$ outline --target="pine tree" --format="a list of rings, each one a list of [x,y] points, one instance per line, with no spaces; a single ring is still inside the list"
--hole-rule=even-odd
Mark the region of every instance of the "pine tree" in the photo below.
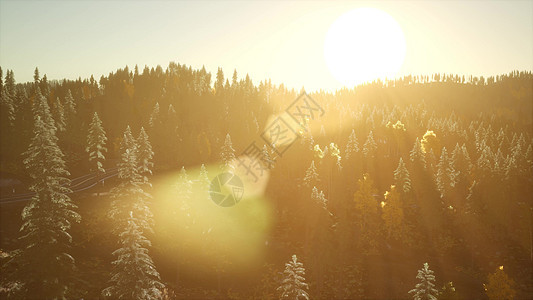
[[[435,288],[435,276],[433,275],[433,271],[429,269],[428,263],[424,263],[423,268],[418,271],[416,278],[421,281],[417,284],[416,284],[415,288],[409,291],[409,294],[413,294],[413,300],[437,300],[438,291]]]
[[[314,159],[311,163],[310,167],[307,169],[306,174],[303,180],[305,185],[308,187],[315,185],[319,180],[319,179],[316,167],[315,166]]]
[[[129,125],[124,133],[121,145],[122,152],[121,161],[118,166],[118,176],[120,180],[119,184],[111,190],[112,200],[109,215],[115,222],[115,233],[121,232],[127,224],[128,214],[131,210],[136,217],[138,225],[144,230],[151,230],[153,222],[153,216],[148,206],[148,201],[152,197],[141,188],[145,183],[140,173],[140,165],[138,159],[138,147],[134,138],[132,137]]]
[[[411,189],[411,184],[409,172],[406,167],[405,163],[404,163],[402,158],[400,158],[398,166],[394,173],[394,178],[396,183],[404,193],[408,193]]]
[[[130,126],[127,126],[120,143],[120,147],[119,150],[121,154],[125,154],[126,150],[131,150],[135,152],[137,151],[136,147],[137,147],[136,141],[133,137],[132,132]]]
[[[315,185],[312,190],[311,197],[313,201],[314,201],[327,211],[328,211],[327,204],[327,199],[326,199],[324,194],[323,191],[321,191],[319,192]]]
[[[152,174],[153,163],[152,161],[154,154],[149,138],[145,131],[143,127],[141,127],[138,137],[136,141],[137,146],[136,151],[137,149],[137,158],[139,166],[139,173],[142,177],[141,182],[150,186],[152,185],[148,181],[148,176]]]
[[[224,144],[222,148],[221,154],[221,158],[223,162],[222,168],[227,170],[229,171],[233,171],[234,167],[232,163],[235,158],[235,151],[232,146],[232,142],[229,133],[226,136]]]
[[[105,147],[107,139],[105,131],[99,118],[97,113],[95,112],[91,123],[89,128],[89,132],[87,138],[87,145],[86,150],[89,154],[89,160],[90,162],[94,161],[96,163],[95,170],[98,178],[99,174],[105,173],[105,169],[104,169],[102,164],[105,159],[104,153],[108,149]]]
[[[57,129],[59,132],[63,132],[66,130],[65,115],[64,108],[59,98],[57,96],[54,104],[55,108],[53,111],[53,118],[55,122]]]
[[[489,300],[504,300],[508,299],[510,300],[515,298],[516,294],[514,287],[515,283],[504,271],[501,265],[498,270],[488,276],[488,284],[484,284],[484,288]]]
[[[38,299],[60,299],[73,296],[72,288],[75,268],[74,258],[68,253],[72,243],[72,238],[69,232],[72,224],[80,221],[80,216],[76,211],[76,206],[67,195],[72,191],[68,188],[70,181],[66,178],[69,174],[66,169],[63,154],[57,144],[56,130],[53,123],[43,121],[52,119],[46,100],[42,97],[37,97],[35,115],[34,134],[24,160],[25,165],[33,181],[30,189],[36,193],[30,202],[23,210],[20,242],[21,248],[17,250],[4,269],[9,271],[7,278],[18,287],[13,291],[19,298]]]
[[[159,103],[157,102],[154,106],[154,107],[150,116],[149,123],[150,129],[154,130],[155,127],[157,129],[161,123],[160,110]]]
[[[42,96],[40,88],[37,88],[34,96],[34,100],[32,110],[34,116],[40,116],[40,117],[44,124],[47,129],[53,131],[55,136],[56,130],[55,123],[52,117],[51,111],[46,98]]]
[[[178,198],[183,201],[186,202],[191,199],[192,191],[192,186],[193,184],[191,180],[189,180],[189,177],[186,171],[185,167],[182,167],[178,180],[178,181],[175,186],[176,189],[178,193]]]
[[[200,170],[200,171],[197,182],[198,181],[199,182],[201,191],[209,198],[209,194],[210,182],[207,169],[206,168],[204,164],[202,164]]]
[[[411,162],[418,164],[424,168],[426,168],[426,163],[425,154],[422,150],[421,143],[418,137],[417,137],[413,146],[413,148],[410,152],[410,158]]]
[[[297,261],[297,256],[293,255],[291,261],[285,265],[285,269],[283,273],[283,279],[280,287],[276,289],[281,292],[280,299],[309,299],[308,289],[308,285],[305,281],[304,274],[305,276],[305,269],[302,263]]]
[[[215,85],[215,91],[217,95],[221,95],[223,93],[224,87],[224,77],[223,70],[219,67],[217,71]]]
[[[492,173],[492,163],[491,165],[492,152],[489,146],[485,146],[482,151],[477,161],[477,162],[476,166],[479,173],[479,177],[486,177],[490,174]]]
[[[355,134],[355,132],[352,128],[352,131],[349,137],[349,138],[348,142],[346,146],[345,155],[346,159],[349,159],[351,155],[356,153],[359,152],[359,146],[357,138]]]
[[[76,105],[70,89],[69,89],[64,99],[64,105],[65,117],[65,121],[67,128],[71,128],[72,124],[73,126],[73,121],[77,112],[76,109]]]
[[[102,293],[105,297],[109,297],[115,299],[160,299],[164,288],[159,275],[150,256],[149,256],[147,247],[151,246],[150,241],[143,236],[143,231],[137,223],[139,221],[133,217],[133,213],[130,211],[126,228],[119,236],[120,248],[112,252],[116,259],[113,263],[114,267],[110,283],[112,285],[104,289]]]
[[[437,165],[437,169],[436,180],[437,188],[441,194],[441,198],[447,195],[451,189],[455,186],[457,173],[454,169],[452,162],[449,158],[445,147],[442,148],[439,164]]]
[[[14,125],[15,119],[15,111],[13,101],[13,97],[8,94],[7,89],[3,89],[0,94],[0,110],[2,123],[6,123],[11,127],[15,126]]]
[[[366,157],[371,158],[375,157],[375,153],[377,149],[377,145],[374,140],[373,133],[374,132],[370,131],[367,138],[365,143],[363,147],[363,151],[362,151],[365,156]]]

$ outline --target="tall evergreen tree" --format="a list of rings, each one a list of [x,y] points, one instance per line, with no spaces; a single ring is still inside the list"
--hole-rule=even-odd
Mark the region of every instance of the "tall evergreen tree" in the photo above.
[[[399,163],[397,168],[394,172],[394,178],[397,185],[404,193],[408,193],[411,189],[411,183],[409,173],[404,162],[402,158],[400,158]]]
[[[349,157],[356,153],[359,152],[359,146],[357,138],[354,129],[352,129],[352,131],[349,137],[348,142],[346,146],[345,155],[346,159],[347,159],[351,158]]]
[[[423,167],[424,168],[426,168],[426,163],[425,154],[422,150],[421,142],[420,141],[418,137],[417,137],[414,144],[412,149],[410,152],[410,161]]]
[[[73,289],[75,269],[75,262],[73,257],[68,253],[72,244],[72,238],[69,232],[72,224],[80,221],[80,216],[76,211],[76,206],[67,195],[72,191],[67,186],[71,183],[66,177],[70,175],[66,169],[63,154],[57,144],[56,130],[53,123],[43,121],[52,119],[46,100],[42,97],[37,97],[36,102],[34,134],[24,160],[25,165],[33,181],[30,189],[36,193],[30,202],[23,210],[20,242],[22,247],[17,250],[7,265],[6,270],[13,268],[9,273],[8,280],[16,283],[16,287],[12,292],[16,293],[20,298],[33,299],[61,299],[74,296]]]
[[[363,147],[363,151],[362,151],[365,156],[366,157],[370,158],[374,158],[376,153],[375,153],[377,149],[377,145],[374,140],[373,133],[371,130],[368,135],[365,143]]]
[[[416,277],[420,282],[416,284],[415,288],[409,291],[409,294],[413,294],[413,300],[437,300],[438,291],[435,288],[435,276],[433,275],[433,271],[429,269],[428,263],[424,263],[423,268],[419,270]]]
[[[0,94],[0,116],[2,124],[2,125],[6,124],[10,127],[14,127],[15,117],[15,109],[12,96],[8,95],[7,89],[3,89]]]
[[[315,166],[314,159],[311,163],[310,167],[307,170],[305,176],[303,180],[304,184],[308,187],[316,185],[316,184],[319,180],[319,179],[316,167]]]
[[[225,136],[225,140],[221,153],[221,158],[223,162],[222,168],[231,171],[233,171],[234,167],[232,163],[235,158],[235,151],[232,146],[232,142],[229,133]]]
[[[445,147],[443,147],[439,163],[437,166],[436,182],[437,188],[441,194],[441,198],[446,196],[451,190],[455,185],[456,181],[456,176],[457,174],[452,163],[452,162],[448,156],[447,151]]]
[[[56,129],[54,120],[53,120],[49,105],[45,97],[41,93],[40,88],[37,87],[32,108],[33,116],[40,116],[47,129],[53,131],[54,135],[56,133]]]
[[[68,89],[64,99],[64,105],[65,117],[67,128],[72,128],[77,112],[76,108],[76,104],[71,92],[70,89]]]
[[[293,254],[292,259],[289,263],[286,263],[282,281],[281,286],[279,286],[277,290],[280,291],[280,299],[296,299],[294,300],[303,299],[309,299],[308,289],[308,285],[305,281],[304,274],[305,276],[305,269],[302,263],[297,260],[297,256]]]
[[[130,211],[126,229],[119,235],[120,248],[112,252],[116,259],[113,263],[114,267],[110,283],[112,285],[104,289],[102,293],[105,297],[109,297],[115,299],[137,299],[142,300],[161,299],[164,286],[161,282],[160,277],[149,254],[147,248],[151,246],[150,241],[143,235],[143,231],[137,223],[139,221],[133,217],[133,213]]]
[[[151,186],[148,179],[148,175],[152,175],[153,162],[152,161],[154,154],[149,138],[143,127],[141,127],[138,137],[136,141],[137,147],[136,149],[137,153],[137,157],[139,168],[139,174],[141,177],[141,183]]]
[[[162,120],[161,120],[159,103],[157,102],[154,106],[154,107],[150,116],[149,123],[150,128],[153,130],[159,128],[160,124],[161,124]]]
[[[192,193],[193,182],[190,180],[185,168],[186,167],[182,167],[178,180],[178,181],[175,186],[176,189],[178,193],[178,198],[186,202],[191,199]]]
[[[197,180],[200,186],[201,191],[209,198],[209,192],[210,184],[211,184],[209,179],[208,172],[204,164],[201,165],[201,166],[199,175]]]
[[[136,141],[131,135],[131,131],[128,126],[124,133],[121,148],[124,151],[121,156],[121,161],[118,167],[118,176],[120,180],[119,184],[111,190],[112,200],[109,215],[114,221],[115,232],[120,234],[127,224],[128,214],[131,210],[136,217],[137,223],[143,230],[151,230],[153,222],[153,217],[151,211],[148,206],[148,201],[152,197],[141,188],[145,183],[140,173],[140,165],[138,159],[138,149]]]
[[[87,144],[86,151],[89,155],[89,161],[97,164],[93,168],[94,171],[96,171],[97,179],[100,174],[106,173],[103,166],[103,162],[105,159],[104,152],[107,152],[107,148],[105,147],[107,139],[105,131],[102,125],[102,122],[99,118],[97,112],[95,112],[91,123],[89,127],[89,132],[87,138]]]
[[[53,118],[55,122],[58,132],[62,132],[66,130],[66,124],[64,108],[58,96],[56,99],[54,102]]]

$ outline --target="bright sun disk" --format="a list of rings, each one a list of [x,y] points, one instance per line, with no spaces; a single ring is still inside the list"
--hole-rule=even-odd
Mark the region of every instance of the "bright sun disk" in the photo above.
[[[406,44],[403,32],[398,23],[388,14],[378,9],[370,8],[360,8],[348,12],[340,16],[331,26],[325,38],[324,53],[326,63],[334,77],[346,86],[351,87],[358,84],[380,78],[391,78],[396,75],[403,63],[406,51]]]

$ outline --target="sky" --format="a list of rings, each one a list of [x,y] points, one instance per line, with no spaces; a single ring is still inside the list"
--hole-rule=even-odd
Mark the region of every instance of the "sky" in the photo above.
[[[497,75],[515,70],[531,71],[533,67],[533,1],[379,1],[375,2],[357,1],[342,2],[300,1],[124,1],[12,1],[0,0],[0,67],[14,71],[16,82],[32,81],[35,66],[50,79],[99,77],[126,66],[153,67],[160,65],[165,69],[171,61],[199,68],[203,66],[214,75],[220,66],[228,78],[236,68],[241,79],[247,72],[255,83],[270,78],[275,83],[298,89],[304,86],[306,90],[336,90],[344,85],[330,73],[324,57],[324,43],[329,27],[342,15],[352,10],[363,7],[380,9],[392,17],[403,30],[406,47],[404,60],[395,76],[441,73],[481,76]]]

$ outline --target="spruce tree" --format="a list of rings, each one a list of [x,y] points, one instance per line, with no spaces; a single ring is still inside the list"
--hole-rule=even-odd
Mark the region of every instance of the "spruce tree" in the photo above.
[[[418,137],[417,137],[414,144],[412,149],[410,152],[410,161],[423,167],[424,168],[426,168],[426,163],[425,154],[422,150],[421,142],[420,141]]]
[[[73,126],[74,119],[76,115],[77,111],[76,110],[76,104],[73,97],[71,92],[69,88],[64,99],[64,103],[65,121],[67,128],[71,128],[71,126]]]
[[[157,129],[161,123],[160,110],[159,103],[157,102],[154,106],[154,107],[150,116],[149,123],[150,129],[154,130],[154,128]]]
[[[376,153],[375,153],[377,149],[377,145],[374,140],[373,133],[374,132],[370,131],[367,138],[365,143],[363,147],[363,154],[368,158],[374,158]]]
[[[446,148],[444,147],[442,148],[440,160],[437,166],[436,182],[437,188],[441,194],[441,198],[446,196],[451,190],[455,186],[456,180],[457,175],[451,160],[449,159]]]
[[[161,282],[160,277],[149,254],[147,248],[151,246],[150,242],[143,234],[142,228],[137,224],[138,220],[134,218],[133,213],[130,211],[126,228],[119,236],[120,248],[112,252],[116,259],[113,263],[114,266],[110,282],[110,286],[103,290],[102,294],[106,297],[117,299],[137,299],[141,300],[160,299],[164,286]]]
[[[309,299],[308,289],[308,285],[305,281],[304,274],[305,276],[305,269],[302,263],[297,260],[297,256],[293,254],[291,262],[285,264],[285,269],[283,273],[283,277],[281,285],[277,289],[280,293],[280,299]]]
[[[137,145],[132,133],[130,126],[127,126],[121,140],[119,150],[121,154],[125,154],[126,150],[131,150],[135,152],[138,150],[136,149]]]
[[[311,163],[310,167],[307,169],[306,174],[303,180],[305,186],[309,187],[315,185],[319,180],[319,179],[316,167],[315,166],[314,159]]]
[[[175,186],[175,187],[178,193],[178,198],[182,201],[186,203],[191,199],[193,182],[190,180],[185,168],[186,167],[182,167],[178,180],[178,181]]]
[[[352,128],[352,131],[349,137],[348,142],[346,146],[345,155],[346,159],[347,159],[351,158],[349,157],[356,153],[359,152],[359,146],[357,138],[354,130]]]
[[[138,148],[136,142],[131,135],[131,131],[128,126],[123,136],[121,147],[124,151],[121,156],[121,161],[118,166],[118,176],[120,180],[119,184],[111,190],[112,200],[109,215],[115,222],[115,232],[120,233],[126,227],[129,212],[132,211],[138,221],[137,224],[144,230],[151,230],[153,221],[153,216],[148,206],[148,202],[151,196],[143,190],[142,186],[145,184],[143,177],[139,172],[140,166],[138,159]]]
[[[223,163],[221,167],[222,168],[228,171],[233,171],[235,167],[231,164],[235,158],[235,151],[232,146],[232,142],[229,133],[225,136],[225,140],[221,153],[221,158]]]
[[[136,141],[137,147],[136,149],[137,153],[137,158],[139,166],[139,174],[141,177],[141,183],[151,186],[148,179],[148,175],[152,175],[153,162],[152,161],[154,154],[149,138],[143,127],[141,127],[138,137]]]
[[[429,269],[428,263],[424,263],[423,268],[419,270],[416,277],[420,282],[416,284],[415,288],[409,291],[409,294],[413,294],[413,300],[437,300],[438,291],[435,288],[435,276],[433,275],[433,271]]]
[[[13,101],[13,97],[8,94],[7,89],[3,89],[0,93],[0,108],[1,118],[2,124],[6,124],[11,127],[15,126],[14,125],[15,119],[15,111]]]
[[[210,184],[211,184],[209,179],[208,172],[204,164],[201,165],[199,176],[197,180],[200,186],[201,191],[208,199],[209,197],[209,192]]]
[[[58,96],[56,99],[54,103],[53,118],[55,122],[58,132],[62,132],[66,130],[65,115],[64,108]]]
[[[75,271],[75,260],[69,253],[72,242],[72,238],[69,232],[72,224],[80,221],[80,216],[76,211],[76,206],[71,200],[68,195],[71,191],[68,187],[70,183],[62,152],[57,144],[56,129],[52,123],[44,121],[52,119],[48,105],[45,99],[38,93],[35,102],[35,121],[32,139],[23,161],[32,179],[30,189],[36,193],[22,212],[22,221],[20,242],[21,248],[15,252],[12,258],[8,263],[5,270],[10,270],[7,279],[15,284],[16,288],[12,291],[16,297],[31,299],[61,299],[73,296],[73,283]]]
[[[94,161],[95,165],[91,168],[96,171],[97,179],[100,174],[106,173],[103,167],[103,162],[105,159],[104,152],[107,152],[107,148],[105,147],[107,139],[105,131],[102,125],[102,122],[99,118],[97,113],[95,112],[91,123],[89,126],[89,132],[87,138],[87,144],[86,151],[89,155],[89,161],[92,162]]]
[[[408,193],[411,189],[411,183],[409,173],[404,162],[402,158],[400,158],[399,163],[397,168],[394,172],[394,178],[397,185],[404,193]]]

